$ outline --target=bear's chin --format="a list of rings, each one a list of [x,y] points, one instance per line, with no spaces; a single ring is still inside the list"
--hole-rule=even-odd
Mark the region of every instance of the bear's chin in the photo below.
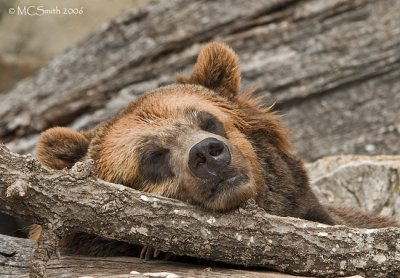
[[[241,174],[234,176],[230,177],[219,182],[214,188],[213,192],[202,205],[205,209],[213,211],[223,212],[235,209],[248,199],[255,198],[255,194],[256,190],[255,185],[251,178],[248,177],[248,175]]]

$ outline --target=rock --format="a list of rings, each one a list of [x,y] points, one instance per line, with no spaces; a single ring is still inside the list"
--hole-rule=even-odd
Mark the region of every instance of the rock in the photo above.
[[[0,94],[6,91],[11,89],[17,82],[31,75],[37,71],[40,67],[45,64],[32,59],[17,59],[14,57],[2,57],[0,54]]]
[[[189,72],[202,45],[211,40],[225,41],[237,52],[241,62],[243,88],[255,86],[267,104],[276,103],[276,108],[284,115],[283,119],[292,133],[297,153],[309,161],[329,155],[348,154],[398,154],[400,149],[400,126],[399,122],[400,98],[400,50],[400,1],[392,0],[373,1],[361,0],[321,0],[301,1],[279,0],[249,2],[237,0],[215,1],[204,3],[196,1],[177,0],[173,1],[155,1],[146,6],[131,10],[102,25],[102,28],[55,58],[35,76],[22,82],[13,90],[0,96],[0,137],[13,151],[21,153],[33,152],[35,138],[43,130],[56,125],[63,125],[81,129],[88,129],[126,106],[127,102],[146,91],[174,81],[177,72]],[[4,42],[1,46],[6,50],[15,48]],[[48,23],[48,27],[55,28],[63,25]],[[3,22],[10,22],[10,17],[5,14]],[[30,29],[43,30],[32,23]],[[4,37],[11,40],[8,29]],[[49,36],[47,31],[39,34]]]
[[[49,0],[44,0],[37,3],[18,0],[0,0],[0,36],[2,39],[0,46],[0,94],[11,89],[19,81],[35,72],[41,67],[45,65],[53,56],[60,53],[100,27],[103,22],[134,6],[146,2],[146,0],[123,0],[110,4],[104,2],[100,5],[87,2],[87,3],[77,0],[71,0],[67,2],[56,2]],[[30,14],[40,13],[45,10],[51,12],[56,6],[61,14],[25,15],[19,13],[25,8],[31,7]],[[68,10],[69,8],[82,10],[82,14],[74,14],[75,10]],[[10,9],[14,9],[14,13],[9,13]]]
[[[339,206],[358,207],[365,211],[376,213],[386,216],[390,216],[400,221],[400,156],[333,156],[320,159],[313,163],[307,165],[313,188],[319,198],[326,204],[333,204]]]

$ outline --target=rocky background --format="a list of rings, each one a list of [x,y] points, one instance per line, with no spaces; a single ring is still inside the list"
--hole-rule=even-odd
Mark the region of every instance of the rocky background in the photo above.
[[[91,2],[75,0],[64,1],[56,0],[25,1],[19,0],[0,0],[0,94],[12,89],[18,81],[35,73],[41,67],[47,64],[51,58],[71,47],[89,34],[99,29],[102,23],[116,16],[124,11],[147,1],[143,0],[122,0],[111,3],[108,1],[96,0]],[[60,9],[65,8],[82,8],[84,14],[80,15],[46,15],[40,16],[18,15],[17,11],[12,15],[9,11],[10,7],[14,9],[32,6],[31,5],[45,9],[55,8],[56,6]]]
[[[80,129],[86,129],[115,113],[138,95],[149,89],[173,82],[176,72],[189,72],[201,45],[211,40],[224,41],[233,47],[240,57],[243,74],[243,87],[256,86],[267,104],[274,103],[291,131],[296,150],[304,159],[311,161],[328,155],[347,154],[399,154],[400,119],[399,115],[400,99],[400,2],[395,0],[370,1],[366,0],[302,1],[277,0],[245,4],[241,1],[227,0],[216,3],[176,1],[155,2],[137,9],[128,9],[122,5],[113,9],[104,7],[110,14],[98,19],[95,15],[100,6],[87,5],[84,17],[73,17],[50,16],[38,18],[11,16],[3,13],[0,33],[5,40],[0,43],[1,57],[26,57],[36,61],[30,66],[22,66],[21,76],[28,74],[47,61],[48,57],[62,49],[66,41],[71,42],[71,47],[55,57],[38,74],[20,83],[17,87],[0,95],[0,138],[13,150],[20,153],[32,152],[38,135],[43,130],[55,125],[65,125]],[[98,23],[120,11],[125,10],[122,15],[98,27]],[[95,32],[76,44],[83,32],[82,28]],[[8,0],[3,6],[12,6]],[[18,22],[28,22],[27,27]],[[22,64],[29,64],[22,58]]]
[[[311,164],[307,164],[313,188],[319,198],[326,204],[342,207],[357,207],[365,211],[376,213],[394,218],[400,220],[400,156],[352,156],[345,155],[341,156],[334,156],[323,158]]]

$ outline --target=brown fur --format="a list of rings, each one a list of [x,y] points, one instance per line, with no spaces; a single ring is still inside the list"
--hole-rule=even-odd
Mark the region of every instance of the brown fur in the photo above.
[[[286,130],[280,122],[279,117],[268,108],[264,108],[251,92],[239,94],[240,76],[238,59],[230,48],[220,43],[210,43],[200,53],[191,76],[177,78],[178,83],[156,89],[143,95],[115,117],[101,124],[90,132],[78,132],[65,128],[53,128],[43,133],[37,147],[38,158],[43,164],[56,169],[70,167],[78,160],[92,158],[96,163],[98,177],[107,181],[123,184],[136,189],[177,199],[203,207],[208,210],[223,211],[234,209],[246,200],[252,198],[269,213],[284,216],[290,216],[328,224],[343,224],[356,227],[377,227],[398,226],[398,223],[380,217],[368,215],[355,210],[343,210],[335,208],[326,208],[321,205],[310,188],[307,174],[300,159],[293,155]],[[192,173],[188,166],[188,154],[193,145],[210,136],[226,144],[230,152],[231,158],[230,164],[220,173],[222,181],[216,183],[199,178]],[[223,180],[238,176],[237,183],[233,186],[226,185]]]
[[[397,221],[381,216],[366,213],[354,208],[341,208],[329,206],[327,209],[334,217],[335,224],[339,224],[344,225],[351,227],[364,228],[375,228],[396,227],[400,227],[400,225]]]
[[[214,42],[215,43],[210,43],[199,53],[196,64],[190,77],[185,77],[181,75],[177,75],[177,82],[181,83],[201,85],[212,90],[229,99],[234,99],[239,92],[240,80],[239,61],[232,49],[220,43]],[[220,50],[223,46],[223,51]]]
[[[89,144],[89,139],[84,133],[76,132],[70,129],[62,127],[56,127],[48,130],[42,134],[37,145],[37,156],[40,162],[49,167],[56,169],[70,168],[80,159],[86,155]]]

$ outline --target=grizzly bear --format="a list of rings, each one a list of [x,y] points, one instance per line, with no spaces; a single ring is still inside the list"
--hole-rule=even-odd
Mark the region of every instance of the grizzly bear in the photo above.
[[[238,59],[233,50],[224,44],[214,42],[206,45],[201,51],[190,77],[178,76],[176,83],[147,92],[114,117],[100,124],[92,130],[79,132],[63,127],[51,128],[42,134],[37,145],[37,156],[40,162],[49,167],[56,169],[71,168],[78,160],[93,159],[96,166],[96,177],[107,181],[124,185],[135,189],[176,199],[199,206],[207,210],[221,212],[235,209],[248,199],[254,199],[266,212],[281,216],[289,216],[331,225],[342,224],[354,227],[375,228],[400,225],[394,221],[356,211],[323,206],[311,190],[308,177],[302,161],[293,154],[286,129],[281,123],[278,115],[269,108],[263,107],[259,98],[253,96],[252,91],[240,92],[240,75]]]

